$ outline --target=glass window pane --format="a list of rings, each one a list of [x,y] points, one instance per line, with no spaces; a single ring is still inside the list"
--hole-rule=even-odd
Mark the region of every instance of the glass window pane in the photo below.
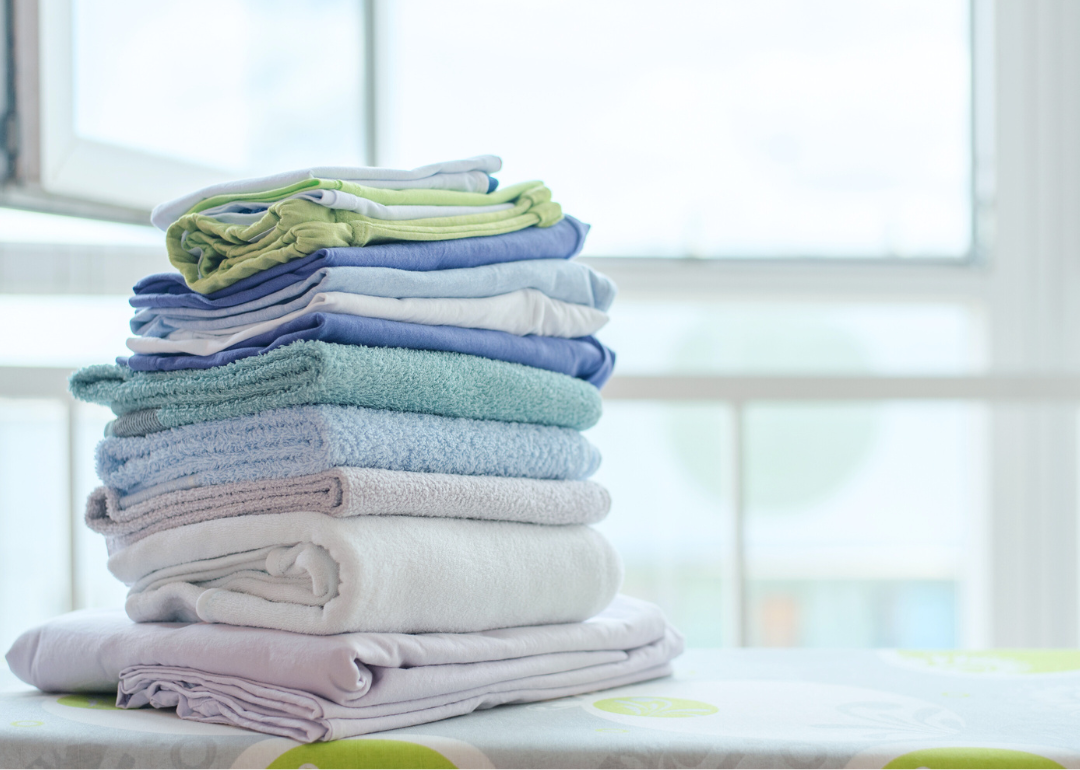
[[[610,323],[596,335],[617,352],[619,375],[790,374],[850,374],[947,375],[971,374],[985,368],[985,329],[980,308],[960,303],[807,302],[649,300],[620,297],[613,310]]]
[[[59,401],[0,399],[0,649],[6,651],[17,636],[25,630],[67,610],[70,584],[68,541],[69,531],[66,468],[66,412]],[[5,665],[0,668],[0,690],[15,686],[18,682]]]
[[[313,165],[362,165],[364,161],[362,8],[359,0],[322,0],[302,3],[279,0],[177,0],[147,3],[137,0],[73,0],[74,124],[78,137],[185,161],[238,176],[258,175]]]
[[[380,101],[380,161],[407,166],[462,154],[492,152],[503,155],[507,181],[542,177],[568,212],[594,225],[585,254],[621,256],[767,257],[772,256],[961,257],[970,250],[970,131],[971,91],[968,4],[963,0],[773,0],[758,2],[706,0],[661,4],[639,0],[539,3],[415,1],[386,4],[388,35]]]
[[[105,245],[112,247],[147,247],[159,249],[162,254],[161,271],[170,270],[165,254],[164,239],[161,232],[152,227],[59,215],[7,208],[0,208],[0,243],[23,244]]]
[[[747,556],[751,643],[775,646],[913,646],[950,647],[958,644],[962,610],[958,602],[967,567],[968,544],[980,503],[984,408],[977,405],[910,402],[866,405],[755,404],[747,408],[745,424]]]
[[[602,421],[585,435],[600,449],[603,459],[595,480],[607,487],[613,500],[610,516],[598,526],[621,554],[627,572],[622,592],[658,603],[692,646],[718,646],[731,641],[723,638],[722,574],[726,544],[723,529],[727,485],[720,447],[730,430],[727,412],[722,405],[608,401]]]
[[[74,367],[100,363],[110,363],[118,355],[131,355],[124,343],[130,334],[129,321],[133,313],[126,296],[96,295],[52,295],[0,294],[0,322],[10,329],[23,328],[33,318],[33,334],[6,334],[0,340],[0,366],[41,366]]]

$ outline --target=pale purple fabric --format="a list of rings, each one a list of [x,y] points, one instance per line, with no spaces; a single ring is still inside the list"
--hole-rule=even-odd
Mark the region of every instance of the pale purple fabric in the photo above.
[[[21,680],[47,691],[111,691],[119,685],[118,706],[175,707],[183,718],[238,725],[303,741],[334,739],[423,723],[505,703],[542,700],[640,681],[670,673],[668,662],[682,652],[682,639],[654,605],[621,595],[603,613],[583,623],[515,628],[468,634],[350,634],[316,637],[271,630],[211,624],[133,623],[119,610],[84,610],[66,614],[21,635],[6,656],[10,668]]]

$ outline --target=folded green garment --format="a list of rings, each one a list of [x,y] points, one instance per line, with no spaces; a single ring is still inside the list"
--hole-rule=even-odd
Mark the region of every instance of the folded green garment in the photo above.
[[[111,425],[112,436],[141,435],[193,423],[232,418],[282,407],[317,404],[348,405],[398,411],[586,429],[597,423],[602,410],[599,390],[580,379],[527,366],[456,353],[395,348],[374,348],[302,340],[261,355],[248,357],[220,367],[162,372],[143,372],[116,365],[94,365],[77,371],[70,379],[70,390],[76,399],[109,406],[120,417]]]
[[[513,207],[485,213],[411,220],[377,220],[346,209],[332,209],[304,199],[287,198],[271,205],[257,223],[247,225],[229,224],[207,215],[187,213],[168,228],[166,242],[170,262],[178,269],[191,289],[204,295],[220,290],[246,277],[278,264],[305,256],[322,248],[362,246],[395,241],[431,241],[503,234],[533,226],[548,227],[562,219],[561,207],[551,200],[551,191],[540,183],[526,183],[507,189],[502,195],[512,194]],[[487,198],[479,194],[413,190],[397,191],[379,190],[380,198],[391,198],[390,193],[407,200],[412,192]]]

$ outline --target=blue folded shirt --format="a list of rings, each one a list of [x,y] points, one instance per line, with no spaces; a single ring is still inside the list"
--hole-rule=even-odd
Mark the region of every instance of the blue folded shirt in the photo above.
[[[133,288],[135,295],[129,302],[135,307],[224,307],[249,302],[302,280],[322,267],[390,267],[404,270],[425,271],[450,269],[535,259],[571,259],[582,250],[589,226],[570,216],[547,228],[532,227],[502,235],[441,241],[400,242],[361,247],[320,249],[305,257],[280,264],[243,279],[217,292],[203,296],[192,291],[179,273],[154,274],[141,279]]]
[[[475,298],[490,297],[527,288],[535,289],[554,299],[607,311],[618,291],[611,280],[579,262],[561,259],[536,259],[449,270],[413,271],[374,267],[323,267],[299,281],[264,297],[243,304],[209,308],[171,307],[141,307],[130,322],[132,332],[141,336],[164,337],[178,329],[205,331],[276,319],[308,306],[317,293],[336,292],[395,298],[425,297],[438,298]]]
[[[117,363],[142,371],[170,371],[184,369],[202,369],[223,365],[242,358],[263,353],[299,340],[320,340],[331,343],[458,352],[555,371],[585,380],[599,388],[610,378],[616,355],[592,336],[570,339],[530,335],[520,336],[498,331],[448,326],[434,326],[331,313],[315,313],[294,319],[262,334],[244,341],[234,347],[209,356],[171,355],[136,355],[118,358]]]

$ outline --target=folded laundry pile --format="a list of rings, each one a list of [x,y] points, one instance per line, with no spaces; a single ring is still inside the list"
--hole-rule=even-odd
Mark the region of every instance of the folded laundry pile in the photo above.
[[[431,721],[505,703],[555,698],[666,675],[683,642],[654,606],[617,595],[623,573],[618,555],[591,525],[605,518],[611,501],[604,488],[590,480],[600,456],[580,432],[596,424],[615,355],[591,335],[604,325],[616,291],[612,281],[576,261],[588,228],[562,212],[540,181],[498,189],[499,158],[484,156],[406,171],[366,168],[320,168],[211,187],[154,209],[176,273],[149,276],[136,284],[129,357],[80,370],[70,378],[74,397],[109,406],[116,415],[95,457],[102,486],[87,501],[86,524],[107,538],[110,571],[129,587],[125,616],[101,612],[75,612],[24,634],[7,656],[14,673],[47,690],[118,689],[118,706],[172,708],[183,718],[239,725],[304,741],[332,739]]]

